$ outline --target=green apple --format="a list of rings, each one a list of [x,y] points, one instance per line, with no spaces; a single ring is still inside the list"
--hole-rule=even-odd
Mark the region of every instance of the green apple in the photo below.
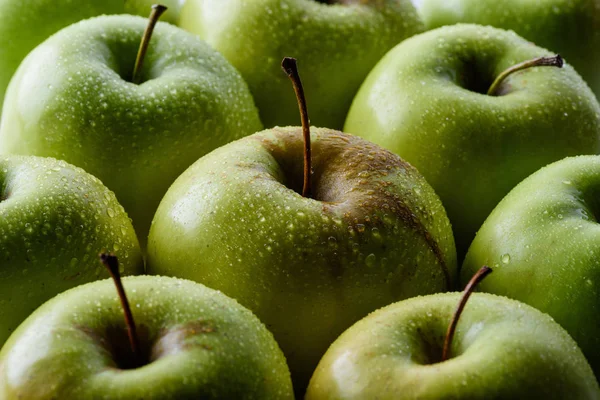
[[[123,270],[127,275],[143,273],[142,255],[131,222],[112,192],[107,189],[98,179],[78,168],[58,160],[36,157],[9,156],[0,158],[0,319],[0,346],[4,343],[12,331],[32,312],[43,303],[57,294],[72,287],[104,277],[106,272],[96,262],[99,251],[115,251],[121,255]]]
[[[600,193],[600,156],[579,156],[565,159],[545,167],[529,177],[512,190],[497,206],[482,226],[469,249],[460,275],[465,279],[482,263],[497,267],[493,275],[480,285],[482,291],[504,295],[522,301],[549,314],[568,331],[581,347],[597,376],[600,377],[600,255],[600,229],[598,223],[600,212],[598,197]]]
[[[174,179],[202,155],[225,143],[260,130],[262,125],[247,86],[239,74],[224,58],[195,36],[166,23],[157,24],[140,72],[141,84],[130,83],[140,41],[147,24],[146,19],[132,16],[102,16],[80,22],[63,29],[32,51],[18,69],[7,92],[0,128],[0,153],[29,154],[59,158],[81,167],[98,177],[112,190],[131,217],[141,243],[145,244],[151,220],[162,197]]]
[[[293,56],[299,60],[303,69],[304,84],[311,109],[311,122],[317,126],[341,129],[353,97],[367,74],[385,53],[403,39],[423,30],[423,25],[409,0],[251,0],[187,0],[181,10],[180,27],[197,34],[225,56],[240,72],[249,85],[266,127],[298,125],[297,105],[285,77],[281,73],[279,63],[284,56]]]
[[[413,0],[428,30],[461,22],[488,25],[513,31],[538,45],[560,53],[581,75],[600,99],[600,20],[600,2],[596,0],[506,0],[502,1],[490,0]]]
[[[54,33],[71,24],[84,19],[105,14],[120,14],[127,13],[147,16],[154,1],[149,0],[7,0],[0,0],[0,111],[1,113],[5,91],[13,74],[26,55],[38,45]],[[171,8],[164,20],[175,23],[178,19],[179,4],[178,0],[161,1]]]
[[[376,311],[346,330],[331,346],[319,364],[311,379],[306,400],[333,399],[535,399],[600,399],[600,389],[591,369],[574,340],[550,316],[522,303],[503,297],[482,293],[473,294],[460,317],[449,358],[441,362],[441,355],[447,328],[460,296],[456,293],[446,293],[405,300]]]
[[[133,312],[138,328],[143,359],[140,365],[130,365],[131,352],[127,342],[127,330],[123,320],[123,311],[111,280],[99,281],[77,287],[57,296],[43,305],[23,323],[4,346],[0,354],[0,396],[3,400],[24,399],[48,400],[127,399],[163,400],[170,399],[293,399],[291,379],[284,357],[272,335],[252,313],[221,293],[193,282],[171,278],[142,276],[125,278],[123,284],[134,307]]]
[[[357,134],[398,154],[419,169],[440,197],[453,226],[459,259],[463,257],[477,230],[498,202],[519,182],[542,166],[570,155],[597,153],[600,149],[600,106],[589,88],[571,66],[555,67],[534,67],[511,74],[502,81],[493,95],[487,95],[490,86],[501,73],[518,63],[550,54],[511,32],[477,25],[461,24],[436,29],[406,40],[387,54],[371,72],[354,100],[345,125],[345,131]]]
[[[287,358],[297,393],[302,393],[314,368],[329,344],[347,327],[373,310],[400,299],[452,289],[455,282],[456,257],[451,228],[439,198],[416,169],[392,153],[359,138],[336,131],[319,128],[311,128],[313,182],[312,197],[303,197],[299,192],[303,185],[303,144],[301,127],[286,127],[263,131],[224,146],[201,158],[176,180],[162,200],[152,224],[148,245],[147,273],[190,279],[222,291],[256,313],[273,333]]]

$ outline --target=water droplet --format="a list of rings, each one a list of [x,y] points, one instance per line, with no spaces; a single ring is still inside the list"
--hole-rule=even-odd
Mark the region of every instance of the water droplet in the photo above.
[[[509,254],[504,254],[502,257],[502,263],[507,264],[509,264],[511,259]]]
[[[375,266],[376,258],[375,254],[371,253],[365,258],[365,262],[368,267],[373,267]]]

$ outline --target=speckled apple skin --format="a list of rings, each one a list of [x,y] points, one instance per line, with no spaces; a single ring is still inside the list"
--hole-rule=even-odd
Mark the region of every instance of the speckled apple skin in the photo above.
[[[448,293],[415,298],[393,304],[369,315],[344,332],[331,346],[315,371],[307,392],[306,400],[361,399],[418,399],[422,400],[463,399],[477,400],[500,399],[600,399],[600,390],[591,369],[574,340],[550,316],[522,303],[503,297],[488,294],[476,293],[471,296],[459,320],[448,361],[440,362],[446,330],[460,299],[460,293]]]
[[[298,125],[300,120],[296,100],[287,77],[281,70],[280,64],[284,57],[297,57],[313,125],[335,129],[341,129],[352,100],[360,85],[371,69],[387,51],[404,39],[425,30],[410,0],[386,0],[348,1],[344,4],[327,5],[313,0],[235,0],[224,2],[220,0],[187,0],[182,8],[179,25],[185,29],[197,34],[225,56],[241,73],[248,84],[257,104],[265,127]]]
[[[296,192],[302,186],[303,145],[301,128],[289,127],[264,131],[222,147],[199,160],[174,183],[159,206],[149,237],[147,273],[191,279],[221,290],[255,312],[273,333],[288,360],[297,392],[303,391],[314,368],[327,347],[341,332],[370,311],[398,300],[418,295],[451,290],[455,282],[456,256],[450,225],[439,199],[417,170],[393,154],[357,137],[326,129],[312,128],[313,178],[313,198],[305,198]]]
[[[135,14],[145,16],[150,15],[150,6],[155,2],[151,0],[0,0],[0,111],[1,113],[5,91],[13,74],[27,54],[47,38],[64,27],[84,19],[105,14]],[[177,22],[179,8],[176,0],[164,0],[160,2],[169,6],[169,11],[162,16],[162,21]]]
[[[473,23],[483,25],[488,25],[513,31],[538,45],[560,53],[581,75],[595,93],[597,98],[600,98],[600,34],[600,2],[596,0],[547,0],[535,1],[513,0],[498,1],[492,0],[420,0],[421,4],[416,7],[428,30],[458,23]]]
[[[553,54],[509,32],[490,27],[463,24],[436,29],[411,38],[390,51],[371,72],[353,102],[344,129],[374,142],[398,154],[419,169],[440,197],[453,226],[459,259],[463,257],[477,230],[495,206],[516,184],[541,167],[568,156],[583,154],[596,154],[600,149],[600,106],[589,88],[569,64],[561,69],[554,67],[539,67],[521,71],[508,77],[499,89],[498,96],[490,96],[464,88],[488,89],[495,77],[508,68],[522,61]]]
[[[178,175],[201,156],[221,145],[262,129],[257,110],[246,85],[239,74],[224,58],[195,36],[166,23],[157,23],[141,72],[142,84],[129,83],[141,37],[147,24],[146,19],[132,16],[104,16],[80,22],[61,31],[36,48],[20,66],[8,89],[0,129],[0,153],[27,154],[56,157],[83,168],[98,177],[112,190],[131,217],[141,243],[145,245],[150,223],[161,198]]]
[[[144,269],[140,247],[130,220],[113,194],[96,178],[81,169],[55,159],[35,157],[10,156],[0,158],[0,347],[13,330],[30,314],[43,303],[60,292],[81,284],[106,277],[106,271],[98,261],[98,254],[103,251],[118,254],[122,264],[121,271],[125,274],[141,274]]]
[[[284,357],[272,335],[252,313],[221,293],[193,282],[173,278],[140,276],[122,279],[143,344],[151,353],[151,363],[135,369],[119,369],[112,356],[111,347],[117,342],[127,350],[128,342],[122,309],[112,280],[105,280],[77,287],[48,301],[23,323],[6,344],[0,355],[0,398],[5,400],[22,399],[48,400],[52,399],[75,400],[99,399],[124,400],[137,399],[152,400],[221,399],[293,399],[291,379]]]
[[[510,297],[524,302],[549,314],[569,332],[583,350],[597,376],[600,377],[600,228],[598,224],[600,183],[600,156],[579,156],[565,159],[550,165],[530,176],[510,192],[497,206],[482,226],[468,251],[461,273],[463,284],[482,263],[496,267],[495,272],[479,285],[480,290]]]

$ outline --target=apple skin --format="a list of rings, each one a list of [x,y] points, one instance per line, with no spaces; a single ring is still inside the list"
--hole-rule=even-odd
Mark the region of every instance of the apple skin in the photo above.
[[[179,26],[198,35],[225,56],[240,72],[248,84],[258,107],[265,127],[297,125],[299,120],[297,103],[286,76],[281,72],[280,61],[287,56],[298,59],[312,124],[333,129],[341,129],[353,97],[367,74],[385,53],[403,39],[423,31],[423,25],[409,0],[386,0],[348,1],[344,4],[321,4],[314,0],[232,0],[225,2],[221,0],[187,0],[182,8]]]
[[[540,0],[536,1],[520,0],[506,0],[502,1],[488,0],[421,0],[414,3],[427,28],[431,29],[458,23],[473,23],[511,30],[540,46],[559,53],[572,65],[588,84],[596,95],[600,99],[600,37],[600,2],[596,0]]]
[[[372,141],[398,154],[417,168],[440,196],[453,227],[459,259],[462,260],[477,230],[495,206],[516,184],[541,167],[568,156],[583,154],[597,154],[600,150],[600,106],[591,91],[571,66],[533,68],[510,75],[499,88],[498,96],[485,95],[494,78],[508,68],[520,62],[551,54],[508,31],[466,24],[460,24],[436,29],[406,40],[388,53],[370,73],[353,102],[344,130]]]
[[[4,343],[12,331],[32,312],[43,303],[57,294],[72,287],[104,277],[106,273],[96,261],[100,251],[113,251],[121,254],[122,266],[121,271],[125,274],[139,274],[144,272],[141,251],[130,220],[113,194],[96,178],[81,169],[55,159],[35,157],[10,156],[0,158],[0,266],[0,346]]]
[[[143,0],[4,0],[0,0],[0,111],[1,113],[5,91],[12,76],[26,55],[38,45],[54,33],[67,26],[78,21],[103,14],[122,14],[127,13],[148,16],[150,12],[150,6],[156,1]],[[161,2],[170,7],[168,12],[164,15],[163,20],[175,23],[178,18],[178,9],[176,0]]]
[[[0,396],[3,400],[22,399],[48,399],[80,400],[106,398],[111,400],[128,399],[293,399],[292,385],[285,359],[272,335],[252,313],[221,293],[193,282],[171,278],[142,276],[123,279],[138,331],[144,338],[142,347],[150,354],[150,362],[138,368],[122,368],[119,359],[130,356],[123,314],[113,282],[106,280],[80,286],[61,294],[44,304],[15,331],[0,353]]]
[[[479,290],[507,296],[528,304],[549,314],[568,331],[581,347],[596,375],[600,378],[600,286],[600,228],[598,224],[600,183],[600,156],[579,156],[565,159],[543,168],[529,177],[512,190],[497,206],[482,226],[468,251],[461,272],[463,282],[476,270],[478,265],[486,264],[496,268],[494,273],[479,285]]]
[[[31,52],[18,69],[7,91],[0,129],[0,154],[29,154],[63,159],[97,176],[112,190],[131,217],[141,243],[144,248],[152,217],[162,197],[172,182],[190,165],[204,154],[223,144],[262,129],[257,110],[245,83],[237,71],[219,54],[193,35],[166,23],[157,23],[141,72],[142,83],[138,85],[128,81],[132,73],[141,37],[147,25],[147,19],[131,16],[101,16],[74,24],[54,35]]]
[[[398,300],[419,295],[451,290],[455,282],[456,256],[450,225],[438,197],[416,169],[393,154],[357,137],[322,128],[311,128],[314,198],[303,198],[298,192],[302,186],[303,146],[301,127],[287,127],[264,131],[221,147],[198,161],[176,180],[163,199],[155,216],[149,236],[147,273],[190,279],[222,291],[256,313],[273,333],[288,360],[297,395],[303,393],[311,374],[328,345],[347,327],[373,310]]]
[[[440,363],[446,330],[460,298],[461,293],[446,293],[414,298],[396,303],[374,312],[345,331],[330,347],[314,373],[306,395],[306,400],[333,399],[521,399],[600,399],[600,389],[591,369],[574,340],[550,316],[522,303],[503,297],[478,292],[471,296],[459,320],[449,360]]]

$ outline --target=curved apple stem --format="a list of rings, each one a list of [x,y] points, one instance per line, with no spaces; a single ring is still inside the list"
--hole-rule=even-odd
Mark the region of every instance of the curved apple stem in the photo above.
[[[302,193],[302,197],[311,197],[312,193],[311,188],[311,172],[312,168],[311,163],[311,150],[310,127],[306,101],[300,77],[298,72],[296,59],[288,57],[285,57],[282,61],[281,66],[292,82],[298,103],[300,112],[304,143],[304,177]]]
[[[136,327],[131,310],[122,282],[120,274],[118,258],[111,254],[104,254],[100,254],[100,259],[104,266],[108,269],[116,287],[121,304],[123,309],[131,348],[135,365],[140,365],[140,347]]]
[[[555,67],[562,68],[564,64],[563,58],[558,54],[551,57],[541,57],[523,62],[515,65],[509,68],[504,71],[497,77],[488,90],[487,95],[493,96],[502,82],[511,74],[518,71],[529,68],[533,67],[542,66],[551,66]]]
[[[478,270],[465,287],[464,291],[457,308],[456,309],[446,333],[442,355],[442,361],[448,360],[451,345],[458,321],[466,304],[466,303],[476,287],[488,274],[492,272],[491,268],[487,266],[484,266]]]
[[[153,33],[154,28],[160,17],[167,9],[167,7],[163,5],[159,4],[152,5],[152,10],[149,19],[148,24],[143,35],[137,55],[132,77],[132,82],[137,84],[139,81],[139,73],[141,70],[148,46]]]

